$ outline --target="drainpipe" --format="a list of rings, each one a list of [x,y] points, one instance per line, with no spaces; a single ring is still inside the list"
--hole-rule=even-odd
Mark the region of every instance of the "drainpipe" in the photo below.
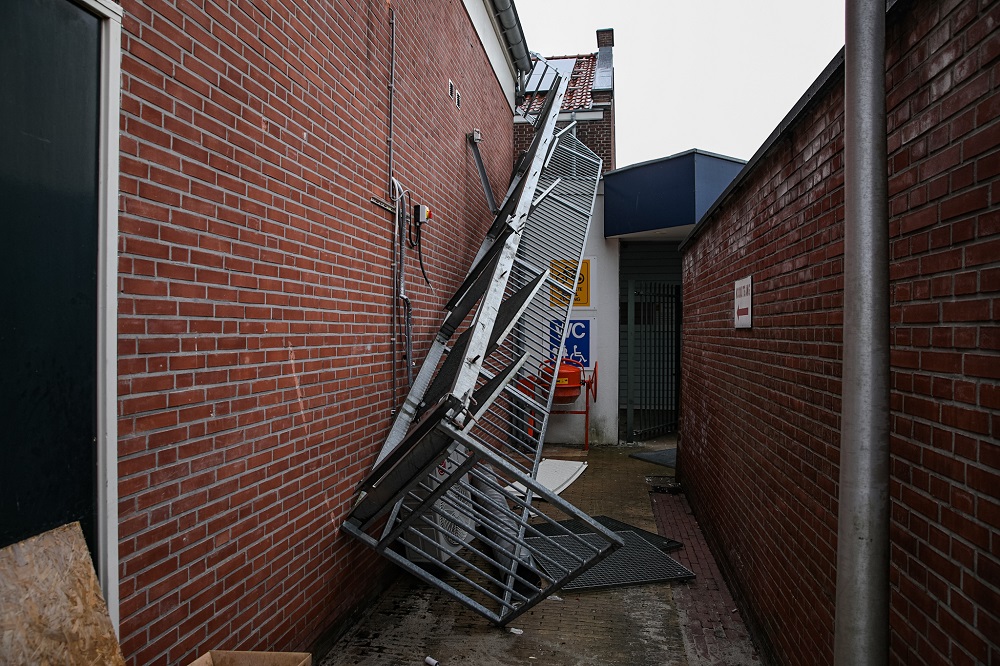
[[[518,16],[512,0],[493,0],[495,14],[512,60],[517,72],[517,92],[519,103],[525,92],[525,80],[524,76],[532,70],[532,61]]]
[[[845,201],[843,367],[834,663],[839,666],[883,665],[888,663],[889,629],[889,329],[887,153],[885,101],[885,0],[846,0],[845,97]]]

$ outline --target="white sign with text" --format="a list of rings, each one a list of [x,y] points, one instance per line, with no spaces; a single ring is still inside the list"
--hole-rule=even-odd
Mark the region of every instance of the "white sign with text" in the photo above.
[[[734,315],[734,324],[735,328],[752,328],[752,277],[747,277],[735,282]]]

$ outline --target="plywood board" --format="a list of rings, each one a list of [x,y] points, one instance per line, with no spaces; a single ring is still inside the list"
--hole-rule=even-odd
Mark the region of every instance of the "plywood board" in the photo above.
[[[79,523],[72,523],[0,550],[0,663],[44,666],[109,665],[116,666],[125,664]]]

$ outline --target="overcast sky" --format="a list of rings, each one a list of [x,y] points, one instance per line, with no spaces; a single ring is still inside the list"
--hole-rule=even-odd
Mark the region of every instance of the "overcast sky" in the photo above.
[[[696,148],[748,160],[844,44],[844,0],[538,0],[514,0],[530,50],[545,56],[568,55],[596,52],[596,29],[613,28],[615,32],[614,60],[618,168]]]

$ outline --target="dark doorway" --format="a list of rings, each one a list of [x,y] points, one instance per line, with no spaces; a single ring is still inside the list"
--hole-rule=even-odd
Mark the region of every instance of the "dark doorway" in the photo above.
[[[0,343],[5,351],[0,362],[0,448],[4,456],[0,470],[0,547],[73,520],[80,520],[91,549],[95,553],[97,429],[97,316],[100,41],[100,20],[67,0],[20,0],[8,3],[0,27],[0,234],[0,282],[5,292],[3,313],[0,317]]]
[[[626,441],[640,441],[676,431],[678,420],[680,367],[681,285],[681,258],[674,243],[644,242],[622,242],[620,259],[620,331],[619,410],[620,438]]]

